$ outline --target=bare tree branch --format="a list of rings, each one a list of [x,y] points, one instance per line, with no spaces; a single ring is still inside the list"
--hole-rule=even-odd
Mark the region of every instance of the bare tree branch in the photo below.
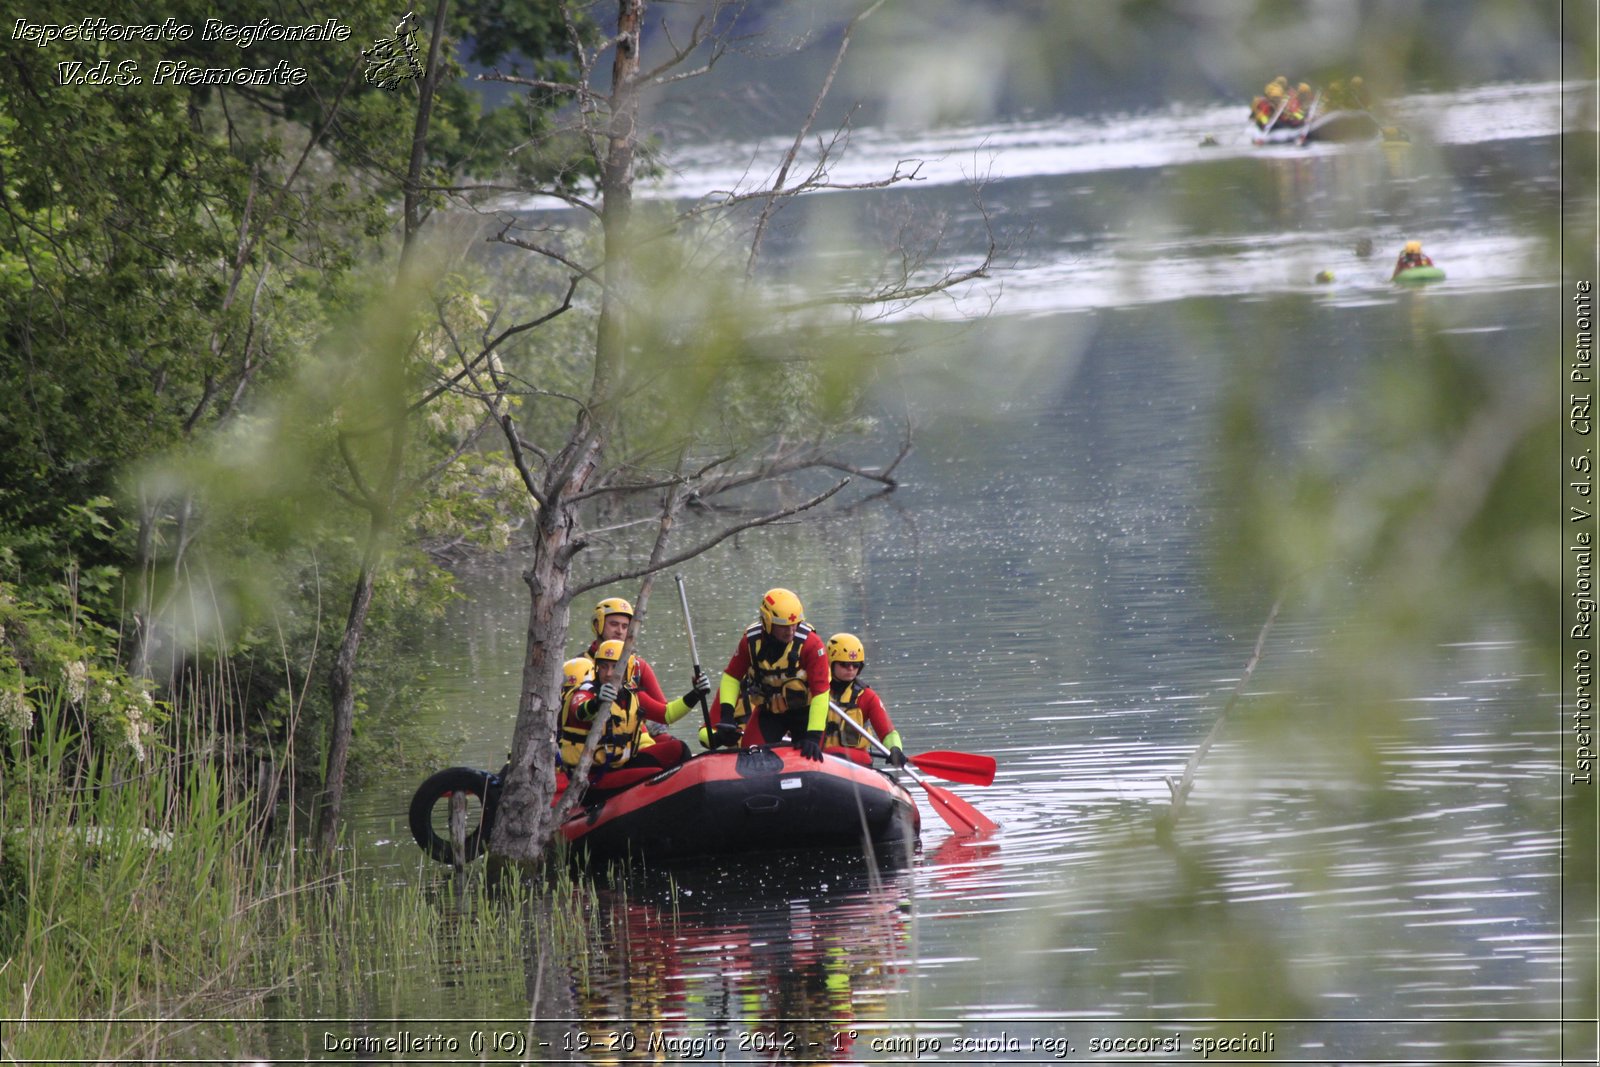
[[[478,369],[487,365],[496,348],[509,338],[544,325],[570,309],[578,282],[578,278],[572,278],[560,304],[550,311],[534,319],[507,328],[485,345],[469,360],[465,358],[464,350],[441,311],[437,320],[463,361],[462,369],[441,380],[408,407],[407,414],[411,414],[425,407],[440,395],[455,388],[461,381],[470,377]]]
[[[778,203],[777,193],[782,189],[789,170],[812,126],[829,91],[858,25],[882,6],[883,0],[876,0],[867,8],[852,18],[843,33],[832,63],[814,100],[811,109],[796,136],[772,184],[773,195],[768,201],[757,221],[746,267],[746,277],[753,275],[756,262],[759,258],[767,227]]]
[[[570,594],[574,598],[592,589],[652,574],[698,557],[729,537],[744,530],[775,523],[783,519],[818,506],[833,496],[849,484],[850,478],[845,478],[824,492],[799,504],[760,516],[725,528],[713,536],[671,557],[650,563],[640,568],[615,573],[598,579],[576,584],[571,587]]]

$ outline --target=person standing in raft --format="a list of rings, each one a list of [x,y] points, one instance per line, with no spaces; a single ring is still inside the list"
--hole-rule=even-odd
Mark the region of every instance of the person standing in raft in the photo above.
[[[829,675],[825,646],[819,635],[804,621],[804,608],[796,594],[785,588],[773,588],[759,602],[760,621],[746,630],[721,679],[719,712],[709,747],[771,745],[788,736],[808,760],[822,760],[822,741],[828,713]]]
[[[825,751],[870,766],[872,751],[866,738],[840,721],[842,715],[846,715],[858,725],[870,730],[889,750],[889,761],[898,768],[906,764],[902,741],[877,693],[858,680],[865,667],[864,646],[858,637],[850,633],[838,633],[829,638],[826,645],[831,677],[830,686],[831,708],[824,736]]]
[[[1429,256],[1423,253],[1421,243],[1417,241],[1410,241],[1405,244],[1391,276],[1392,281],[1405,270],[1417,267],[1431,267],[1435,265]]]
[[[702,703],[710,692],[709,682],[702,673],[697,679],[698,685],[679,699],[665,704],[620,681],[619,660],[624,643],[620,640],[605,640],[596,645],[593,675],[566,689],[558,738],[560,759],[564,770],[571,775],[575,770],[590,728],[598,715],[609,716],[596,748],[587,797],[611,795],[684,761],[690,754],[682,741],[667,734],[652,736],[645,728],[646,721],[671,724]],[[580,657],[565,664],[564,682],[583,675]]]

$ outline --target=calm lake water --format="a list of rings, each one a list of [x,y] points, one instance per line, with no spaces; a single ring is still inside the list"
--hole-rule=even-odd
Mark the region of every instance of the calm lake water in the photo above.
[[[857,857],[747,858],[634,876],[597,886],[600,938],[587,960],[512,958],[504,981],[450,981],[395,965],[406,1016],[436,1029],[491,1025],[544,1040],[529,1056],[585,1062],[1050,1062],[1099,1058],[1228,1062],[1551,1062],[1563,1012],[1561,758],[1554,678],[1531,664],[1528,619],[1462,616],[1458,633],[1380,684],[1382,713],[1352,720],[1345,694],[1309,685],[1303,667],[1329,638],[1326,619],[1289,598],[1171,841],[1155,832],[1176,777],[1231,699],[1273,600],[1222,603],[1210,574],[1226,497],[1217,492],[1224,403],[1242,352],[1266,357],[1285,440],[1372,385],[1375,370],[1441,339],[1508,376],[1547,376],[1561,284],[1547,246],[1561,198],[1562,94],[1556,86],[1506,85],[1395,102],[1416,134],[1410,147],[1251,148],[1235,108],[1013,124],[912,139],[858,132],[860,174],[911,155],[930,159],[928,183],[900,196],[948,213],[954,250],[977,241],[978,216],[958,179],[978,149],[992,178],[984,197],[1017,262],[969,298],[924,309],[929,350],[875,377],[886,440],[907,410],[918,427],[901,488],[832,519],[745,535],[684,568],[702,658],[720,666],[767,586],[795,588],[820,631],[854,630],[908,748],[989,752],[1000,762],[992,787],[946,785],[1003,825],[991,839],[959,840],[924,802],[922,850],[907,867],[873,870]],[[511,735],[527,605],[515,558],[464,575],[468,597],[440,635],[435,676],[453,711],[438,730],[453,764],[498,767]],[[422,859],[403,823],[418,774],[371,779],[353,803],[358,852],[379,874],[434,890],[450,876]],[[688,681],[688,644],[671,582],[659,585],[639,643],[673,693]],[[731,187],[760,145],[705,146],[667,194]],[[1386,278],[1405,239],[1422,239],[1449,279],[1424,291],[1397,291]],[[992,314],[962,332],[954,320],[992,298]]]

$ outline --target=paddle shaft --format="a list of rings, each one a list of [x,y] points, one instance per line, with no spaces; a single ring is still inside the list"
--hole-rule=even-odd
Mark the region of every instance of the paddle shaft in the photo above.
[[[887,757],[891,755],[890,749],[878,738],[848,715],[844,709],[835,701],[830,700],[829,705],[831,710],[835,712],[841,721],[847,724],[881,755]],[[902,768],[907,770],[916,779],[916,772],[907,768]]]
[[[1298,142],[1303,145],[1309,132],[1322,98],[1320,88],[1314,95],[1311,105],[1306,112]]]
[[[1267,124],[1262,129],[1263,134],[1270,132],[1276,124],[1279,118],[1289,103],[1289,95],[1286,93],[1283,100],[1280,104]]]
[[[674,575],[678,589],[690,647],[693,669],[696,675],[701,674],[701,667],[687,599],[685,582],[681,575]],[[702,715],[707,734],[708,742],[711,738],[712,726],[709,708],[712,694],[706,694],[701,702]]]

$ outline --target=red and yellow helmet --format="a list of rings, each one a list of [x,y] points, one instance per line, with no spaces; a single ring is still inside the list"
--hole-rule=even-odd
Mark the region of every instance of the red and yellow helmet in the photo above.
[[[596,664],[616,665],[620,657],[624,642],[618,638],[599,642],[594,651],[593,658]],[[637,684],[639,657],[630,653],[626,667],[620,677],[621,684],[632,687]],[[619,680],[617,675],[613,674],[613,681]]]
[[[801,602],[796,594],[786,588],[772,588],[764,594],[759,604],[759,610],[763,630],[770,633],[773,625],[796,625],[804,620],[804,611]]]
[[[635,614],[633,605],[626,599],[619,597],[611,597],[599,601],[595,608],[592,620],[592,630],[596,637],[601,636],[607,617],[614,614],[622,614],[627,616],[631,619]]]
[[[827,656],[830,664],[837,662],[854,664],[864,667],[865,655],[863,644],[857,636],[846,631],[834,635],[827,640]]]
[[[593,678],[595,671],[594,662],[584,655],[567,660],[563,665],[563,689],[567,689],[581,684]]]

